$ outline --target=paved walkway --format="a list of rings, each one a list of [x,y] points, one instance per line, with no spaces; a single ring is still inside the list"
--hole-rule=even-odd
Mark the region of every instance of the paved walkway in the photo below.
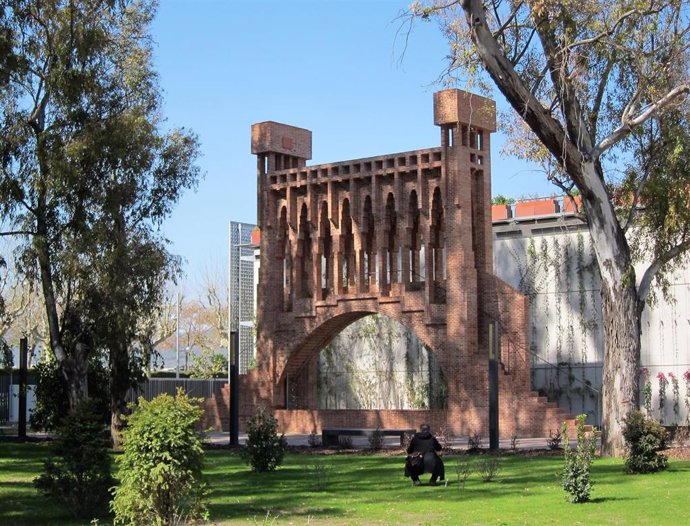
[[[548,437],[541,438],[518,438],[516,445],[517,449],[522,450],[549,449],[547,441]],[[229,433],[215,431],[206,435],[205,442],[217,445],[225,445],[229,444]],[[309,446],[309,434],[290,434],[286,436],[289,445],[294,446]],[[468,449],[468,437],[456,437],[451,442],[452,448],[462,450]],[[384,447],[393,449],[400,448],[400,443],[398,437],[384,437]],[[352,437],[352,443],[354,447],[361,448],[365,448],[370,446],[366,437]],[[503,439],[499,440],[499,448],[508,450],[512,448],[511,439]],[[239,434],[239,440],[240,444],[245,444],[247,438],[247,434]],[[482,440],[481,448],[488,448],[489,444],[488,437]],[[321,443],[321,436],[319,433],[317,437]],[[576,443],[572,440],[572,444]]]

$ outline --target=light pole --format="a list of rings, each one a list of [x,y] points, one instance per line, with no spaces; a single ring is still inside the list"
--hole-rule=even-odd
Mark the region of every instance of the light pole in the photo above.
[[[229,445],[234,446],[239,445],[239,403],[238,396],[239,390],[238,386],[239,376],[238,372],[239,350],[239,330],[230,332],[232,345],[231,359],[229,370],[230,379],[229,430]]]
[[[179,290],[176,294],[176,379],[179,379],[180,375],[180,359],[179,336],[179,317],[180,311]]]

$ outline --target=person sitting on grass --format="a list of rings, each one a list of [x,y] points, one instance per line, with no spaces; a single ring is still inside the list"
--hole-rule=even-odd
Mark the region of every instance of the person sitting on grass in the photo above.
[[[408,456],[405,465],[405,476],[411,478],[413,485],[417,486],[420,485],[419,475],[426,473],[431,473],[430,485],[435,485],[438,479],[445,480],[445,472],[444,463],[437,453],[437,451],[441,451],[442,447],[436,438],[432,435],[428,424],[424,424],[420,426],[420,431],[414,434],[407,449]]]

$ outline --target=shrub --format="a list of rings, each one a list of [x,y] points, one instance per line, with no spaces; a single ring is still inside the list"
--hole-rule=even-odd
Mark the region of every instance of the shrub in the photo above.
[[[554,434],[550,429],[549,434],[549,438],[545,439],[550,450],[554,451],[560,449],[562,440],[562,431],[557,431]]]
[[[53,456],[44,463],[44,473],[34,480],[34,486],[39,490],[65,506],[75,517],[86,518],[102,515],[108,511],[109,489],[114,483],[111,475],[110,442],[108,430],[103,424],[101,416],[95,409],[95,403],[87,399],[64,417],[56,430],[56,435],[52,447]]]
[[[501,467],[500,458],[497,456],[489,454],[482,457],[477,466],[477,472],[484,482],[490,482],[499,474]]]
[[[61,421],[69,412],[68,391],[66,381],[58,363],[54,361],[45,361],[37,364],[35,368],[36,382],[36,406],[30,417],[30,424],[33,429],[40,429],[49,431],[57,429]],[[104,425],[108,425],[110,421],[109,373],[102,361],[96,356],[89,360],[88,367],[88,391],[91,399],[92,408],[99,416]]]
[[[259,407],[247,423],[247,436],[246,447],[242,452],[243,457],[252,466],[252,471],[259,472],[273,471],[281,464],[287,449],[287,441],[283,435],[277,436],[277,421],[267,409]]]
[[[138,404],[131,415],[125,418],[129,426],[123,431],[123,453],[118,460],[121,483],[114,491],[111,507],[115,515],[115,524],[138,525],[166,525],[178,522],[193,522],[204,516],[205,508],[203,502],[205,490],[201,475],[203,460],[203,451],[199,434],[194,430],[203,413],[198,400],[189,398],[179,388],[176,397],[162,394],[150,401],[140,398]]]
[[[384,437],[383,433],[378,426],[368,437],[369,448],[373,451],[377,451],[382,449],[384,445]]]
[[[338,436],[338,443],[340,448],[343,449],[352,449],[353,447],[353,440],[351,436],[347,435],[342,435]]]
[[[569,494],[571,503],[581,503],[589,501],[592,485],[590,478],[590,470],[596,447],[596,440],[594,432],[588,437],[585,431],[585,423],[586,415],[582,414],[576,417],[577,437],[576,449],[571,451],[567,428],[567,424],[563,422],[561,434],[565,460],[565,464],[562,476],[562,488]]]
[[[481,448],[482,442],[482,438],[480,434],[475,434],[468,437],[468,452],[478,452]]]
[[[668,462],[667,457],[658,453],[666,447],[667,435],[666,431],[662,425],[648,418],[640,411],[632,411],[624,421],[623,435],[628,449],[625,460],[627,471],[631,473],[650,473],[666,469]]]
[[[460,489],[464,489],[466,481],[474,470],[473,464],[467,458],[460,457],[455,467],[456,474]]]
[[[323,491],[327,489],[330,479],[331,466],[319,461],[315,461],[310,464],[305,464],[303,468],[304,472],[308,474],[308,478],[313,484],[313,489],[316,491]]]
[[[321,446],[321,440],[315,429],[314,428],[310,434],[309,433],[308,439],[308,443],[310,447],[315,448]]]

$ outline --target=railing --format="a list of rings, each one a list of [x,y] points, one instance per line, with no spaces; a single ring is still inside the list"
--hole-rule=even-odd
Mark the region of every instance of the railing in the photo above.
[[[142,397],[147,400],[151,400],[157,396],[164,393],[174,396],[176,394],[178,387],[183,389],[188,396],[196,398],[211,398],[212,395],[217,395],[220,391],[227,383],[227,379],[187,379],[165,378],[151,378],[146,380],[143,384],[136,389],[130,389],[126,400],[134,402],[137,398]]]
[[[3,390],[0,394],[0,425],[5,425],[9,422],[11,398],[8,390]]]

